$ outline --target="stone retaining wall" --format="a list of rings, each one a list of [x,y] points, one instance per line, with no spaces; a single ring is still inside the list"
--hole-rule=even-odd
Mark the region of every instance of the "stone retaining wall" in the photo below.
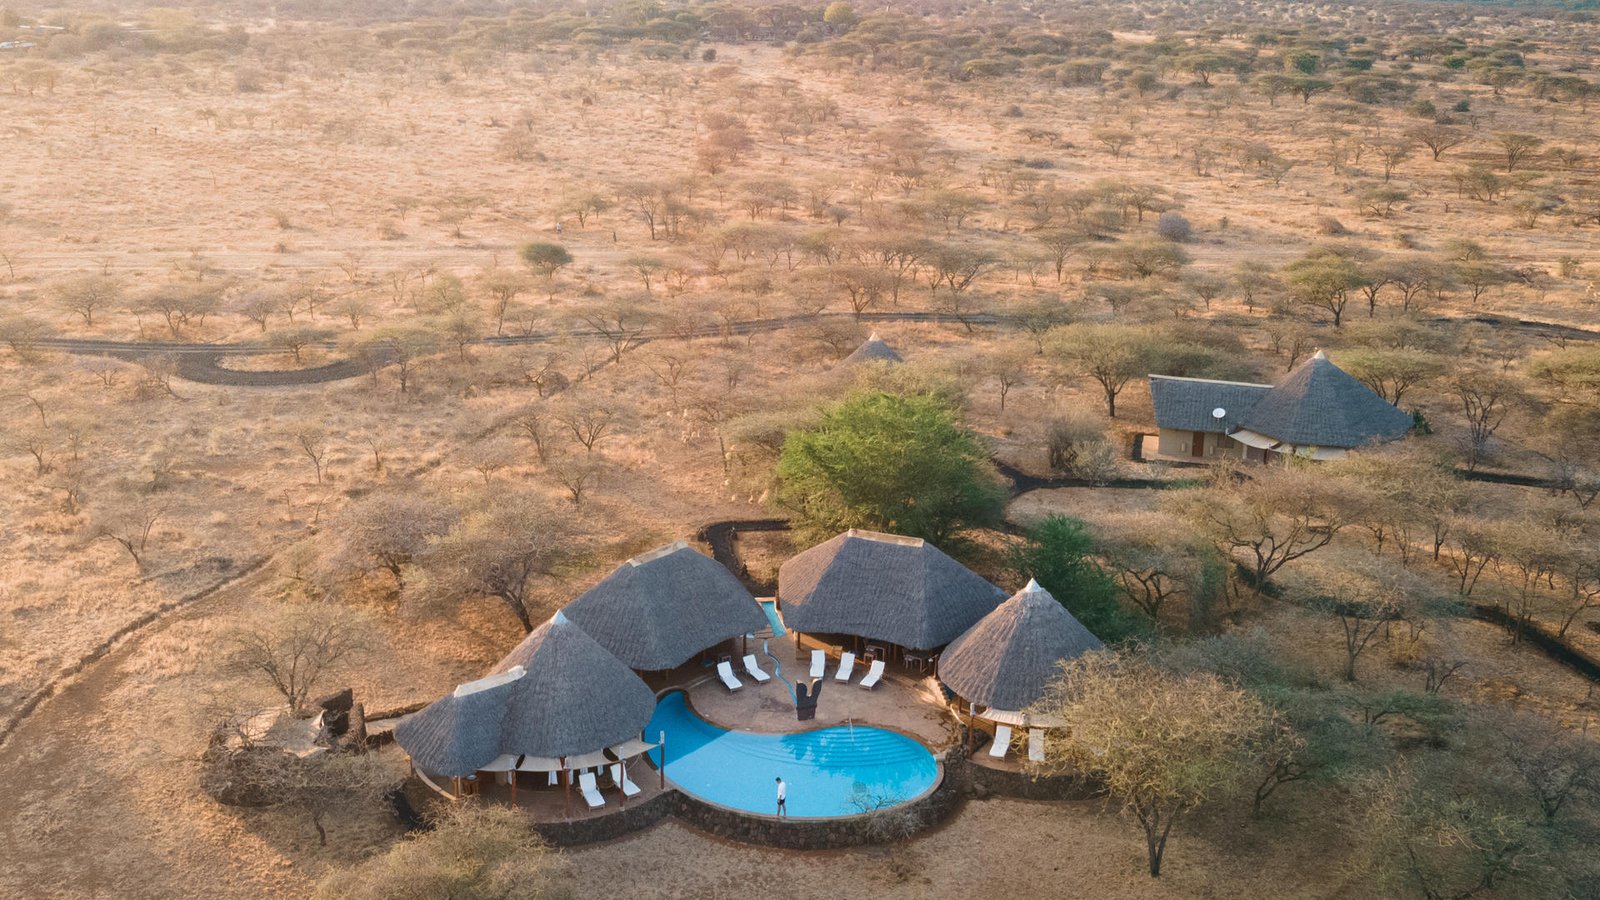
[[[985,799],[990,796],[997,796],[1031,800],[1076,800],[1089,799],[1099,795],[1102,787],[1090,779],[1076,775],[1035,776],[1026,772],[995,769],[976,763],[968,763],[967,778],[971,795],[976,799]]]
[[[682,795],[674,790],[667,790],[643,802],[630,805],[615,812],[594,818],[562,822],[535,823],[530,828],[552,845],[558,847],[573,847],[615,839],[650,827],[668,816],[678,812]]]
[[[893,842],[904,839],[946,821],[957,809],[966,796],[964,772],[969,768],[964,759],[954,758],[944,762],[943,778],[930,793],[914,801],[879,813],[839,819],[784,819],[746,814],[708,804],[680,792],[673,792],[679,799],[678,817],[695,828],[717,836],[751,844],[787,849],[808,850],[835,849]]]

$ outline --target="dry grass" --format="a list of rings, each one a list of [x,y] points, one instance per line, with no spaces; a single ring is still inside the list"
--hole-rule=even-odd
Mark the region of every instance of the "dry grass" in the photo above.
[[[1317,162],[1321,140],[1295,101],[1211,109],[1198,102],[1152,107],[1094,92],[1003,80],[931,89],[897,72],[853,73],[763,47],[720,47],[718,65],[540,53],[441,79],[442,60],[396,75],[303,67],[265,94],[238,94],[216,67],[95,82],[71,70],[53,95],[0,94],[0,193],[15,212],[0,225],[0,244],[19,258],[15,279],[0,274],[0,312],[38,314],[71,335],[170,339],[160,318],[111,309],[87,326],[50,304],[50,287],[71,275],[109,271],[135,295],[170,290],[184,268],[249,289],[316,283],[329,299],[359,297],[372,312],[361,331],[417,320],[438,277],[514,267],[521,242],[559,237],[578,262],[522,298],[507,329],[553,327],[571,312],[642,288],[621,260],[641,251],[678,261],[698,248],[651,241],[640,222],[616,209],[583,228],[561,212],[566,191],[691,172],[701,112],[736,104],[722,85],[747,81],[757,149],[718,184],[764,175],[835,187],[842,200],[878,149],[864,134],[905,116],[943,146],[939,185],[1003,200],[978,173],[1011,159],[1038,158],[1069,188],[1107,177],[1164,185],[1197,228],[1194,269],[1222,274],[1244,259],[1283,263],[1315,240],[1314,216],[1337,214],[1367,247],[1394,248],[1401,236],[1430,251],[1454,236],[1483,241],[1506,263],[1555,271],[1558,257],[1590,252],[1591,234],[1556,222],[1519,229],[1502,210],[1454,201],[1448,175],[1460,161],[1408,160],[1400,174],[1416,196],[1395,219],[1361,221],[1351,210],[1346,177]],[[0,429],[33,427],[25,390],[44,403],[53,429],[80,422],[86,440],[76,461],[57,431],[46,476],[18,452],[0,459],[0,710],[7,709],[131,619],[207,586],[248,560],[312,541],[350,496],[415,478],[456,497],[515,484],[559,498],[561,489],[501,420],[537,395],[520,377],[534,350],[476,348],[429,363],[411,394],[397,394],[392,374],[317,387],[247,391],[174,382],[180,398],[139,395],[131,363],[108,388],[78,358],[0,353]],[[326,852],[286,814],[225,811],[194,795],[191,763],[205,730],[193,713],[199,698],[248,686],[218,683],[212,651],[220,633],[279,602],[287,570],[280,564],[133,640],[46,707],[0,753],[12,792],[0,809],[0,895],[139,896],[303,896],[322,871],[384,846],[396,836],[386,818],[366,812],[340,817]],[[667,884],[708,895],[925,896],[949,887],[1045,896],[1361,896],[1342,881],[1338,831],[1307,815],[1270,834],[1209,821],[1174,846],[1170,875],[1155,885],[1141,875],[1134,831],[1090,806],[993,802],[971,804],[951,826],[891,853],[785,854],[721,844],[671,824],[618,844],[572,854],[592,894],[643,893]],[[765,516],[760,489],[723,470],[714,427],[695,414],[695,400],[721,395],[738,413],[801,403],[839,389],[838,348],[804,331],[657,345],[606,367],[599,347],[558,344],[569,377],[597,367],[568,397],[613,411],[619,427],[597,450],[607,475],[576,516],[603,539],[545,593],[552,608],[625,556],[719,518]],[[378,615],[381,653],[348,676],[371,708],[425,700],[482,671],[519,637],[511,618],[487,600],[453,609]],[[881,330],[908,359],[943,365],[972,385],[969,418],[1006,459],[1040,469],[1039,428],[1046,418],[1100,403],[1082,379],[1061,386],[1038,359],[1000,411],[996,383],[975,367],[1012,338],[978,328],[891,325]],[[1478,659],[1457,689],[1473,699],[1517,698],[1562,711],[1582,699],[1571,675],[1465,621],[1441,635]],[[752,264],[725,280],[702,273],[672,298],[658,285],[650,304],[665,315],[749,318],[792,311],[807,274]],[[1196,176],[1182,158],[1188,141],[1219,133],[1253,134],[1300,163],[1280,188],[1239,167]],[[1574,108],[1525,104],[1457,83],[1439,93],[1470,98],[1491,130],[1527,128],[1577,143],[1593,126]],[[1515,286],[1491,293],[1488,308],[1530,318],[1592,326],[1582,278],[1552,278],[1544,289]],[[834,98],[846,115],[788,143],[763,129],[757,111],[781,103],[785,78],[811,98]],[[1011,510],[1018,522],[1055,510],[1085,517],[1146,507],[1149,492],[1065,491],[1029,495]],[[1097,278],[1072,268],[1064,285],[999,274],[980,287],[984,307],[1059,296],[1075,302]],[[1333,637],[1288,609],[1259,618],[1292,651],[1326,669]],[[95,530],[122,514],[160,508],[143,567]],[[495,145],[524,109],[533,111],[540,162],[501,159]],[[261,330],[240,315],[218,315],[184,329],[185,340],[258,340]],[[952,239],[1026,245],[996,206]],[[307,421],[324,430],[330,447],[328,478],[319,484],[293,436]],[[742,539],[753,573],[772,573],[788,551],[778,536]],[[681,392],[669,389],[647,363],[668,346],[693,360]],[[1282,374],[1254,318],[1236,328],[1263,379]],[[485,486],[470,454],[489,440],[509,441],[516,452]],[[1092,132],[1124,124],[1143,136],[1123,159],[1095,150]],[[1061,132],[1057,147],[1029,145],[1000,109],[1021,105],[1024,125]],[[1450,440],[1451,401],[1424,389],[1417,402]],[[1124,423],[1148,423],[1148,394],[1132,387],[1120,403]],[[736,224],[744,215],[708,181],[698,201]],[[463,195],[485,198],[457,230],[445,213]],[[328,308],[297,320],[359,338]],[[740,277],[768,275],[778,284],[772,295],[736,291]],[[241,369],[293,368],[281,355],[228,361]],[[1537,464],[1529,448],[1509,447],[1507,466]],[[911,287],[901,308],[926,307],[926,288]],[[1412,124],[1399,110],[1377,111],[1387,128]],[[67,486],[81,487],[81,509],[66,509]],[[1471,314],[1458,296],[1440,314]],[[1243,313],[1231,296],[1214,314]],[[797,209],[785,220],[820,228]],[[1410,678],[1373,666],[1374,678]]]

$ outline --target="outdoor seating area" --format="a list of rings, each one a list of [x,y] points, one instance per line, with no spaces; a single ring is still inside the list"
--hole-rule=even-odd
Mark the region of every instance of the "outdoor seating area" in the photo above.
[[[744,691],[730,692],[716,678],[703,676],[684,686],[690,703],[700,717],[725,728],[764,733],[794,733],[850,723],[869,723],[909,735],[935,750],[954,745],[951,716],[936,681],[886,667],[876,681],[862,690],[862,683],[872,676],[872,668],[856,665],[850,682],[836,681],[838,658],[818,649],[826,661],[815,721],[797,721],[791,684],[797,678],[808,682],[813,651],[808,647],[797,650],[793,634],[767,641],[771,658],[762,654],[760,660],[773,677],[769,682],[758,684],[746,681]],[[673,746],[667,746],[669,781],[672,770]]]
[[[996,738],[974,759],[997,768],[1021,768],[1047,759],[1048,729],[1065,726],[1026,714],[1063,661],[1101,644],[1037,583],[1011,597],[923,541],[854,530],[801,554],[783,565],[775,608],[765,610],[721,564],[679,542],[631,559],[533,632],[488,674],[398,722],[394,732],[419,777],[447,798],[511,803],[541,822],[600,816],[673,787],[763,816],[767,789],[732,784],[779,771],[846,785],[875,777],[906,786],[908,800],[938,781],[932,752],[954,748],[964,721],[969,754],[975,730],[992,730]],[[813,815],[852,816],[846,800],[833,798]],[[689,788],[674,782],[674,759],[695,780]],[[775,735],[794,735],[760,750]]]

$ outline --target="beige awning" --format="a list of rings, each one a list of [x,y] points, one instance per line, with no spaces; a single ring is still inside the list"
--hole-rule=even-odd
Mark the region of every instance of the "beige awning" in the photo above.
[[[566,757],[566,769],[575,770],[607,765],[615,761],[607,757],[604,750]]]
[[[503,754],[487,764],[478,767],[478,771],[491,772],[506,772],[517,768],[518,754]]]
[[[1258,449],[1294,455],[1319,461],[1338,459],[1347,455],[1348,451],[1342,448],[1298,447],[1247,429],[1240,428],[1227,435],[1245,445]]]
[[[643,754],[659,746],[640,739],[632,739],[609,748],[610,753],[619,759],[629,759]]]
[[[1045,728],[1060,727],[1066,727],[1066,721],[1056,716],[1042,715],[1031,715],[1019,711],[988,709],[977,714],[978,717],[995,723],[1017,727],[1041,727]]]
[[[549,757],[523,756],[521,762],[517,767],[517,771],[530,772],[551,772],[558,771],[562,768],[560,759]]]

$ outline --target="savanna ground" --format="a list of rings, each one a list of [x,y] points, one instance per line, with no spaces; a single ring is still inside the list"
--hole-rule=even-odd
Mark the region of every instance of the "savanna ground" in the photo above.
[[[506,491],[547,503],[580,541],[534,590],[537,622],[621,559],[718,519],[764,517],[773,435],[852,383],[835,366],[870,330],[841,316],[750,337],[674,338],[691,327],[815,312],[1002,311],[1045,323],[1132,323],[1206,350],[1195,374],[1273,380],[1316,345],[1357,354],[1412,326],[1447,368],[1484,364],[1521,379],[1482,465],[1545,476],[1554,451],[1537,439],[1565,389],[1523,376],[1562,342],[1504,326],[1443,322],[1488,314],[1593,328],[1594,158],[1544,155],[1594,145],[1587,105],[1533,98],[1525,85],[1400,52],[1402,34],[1459,36],[1467,47],[1516,47],[1530,70],[1587,71],[1595,25],[1507,10],[1275,7],[1248,11],[1262,29],[1361,34],[1383,45],[1375,68],[1410,88],[1406,101],[1260,95],[1231,73],[1202,86],[1141,49],[1238,14],[1199,4],[1190,23],[1118,9],[1115,24],[1087,8],[1051,22],[1112,62],[1094,84],[1072,85],[1011,71],[978,78],[907,60],[960,51],[714,41],[666,55],[638,42],[502,41],[483,23],[247,20],[235,35],[208,9],[94,15],[21,8],[0,36],[63,43],[0,56],[11,90],[0,90],[0,312],[8,348],[0,356],[0,712],[10,711],[127,623],[269,556],[268,566],[140,633],[66,685],[0,747],[10,793],[0,812],[0,894],[20,896],[304,896],[327,870],[380,851],[400,837],[392,820],[369,808],[334,817],[326,849],[295,814],[225,809],[194,791],[194,762],[217,704],[272,697],[220,665],[226,636],[298,600],[350,501],[405,488],[469,510]],[[1096,804],[971,803],[949,826],[890,850],[798,856],[720,843],[675,824],[568,856],[585,892],[920,896],[953,889],[1059,896],[1371,896],[1346,860],[1356,819],[1337,786],[1319,786],[1270,809],[1266,825],[1228,809],[1185,822],[1159,884],[1142,875],[1138,833]],[[922,377],[962,384],[966,419],[1008,463],[1043,473],[1048,420],[1087,420],[1117,448],[1152,420],[1147,391],[1136,379],[1105,418],[1099,385],[1019,329],[882,322],[878,328]],[[338,597],[373,633],[371,653],[340,675],[372,710],[424,701],[480,674],[519,639],[517,620],[482,596],[414,597],[377,576]],[[415,369],[303,388],[243,389],[170,380],[163,365],[59,354],[34,340],[46,336],[263,343],[287,349],[227,365],[293,369],[355,354],[375,336],[409,347]],[[1399,305],[1391,287],[1372,318],[1354,295],[1339,331],[1281,281],[1244,288],[1246,262],[1277,270],[1329,239],[1367,254],[1452,266],[1459,241],[1476,241],[1496,268],[1481,297],[1456,274]],[[1468,703],[1514,703],[1571,723],[1595,715],[1589,684],[1486,625],[1455,619],[1428,638],[1470,662],[1446,692]],[[1261,631],[1281,654],[1329,675],[1340,665],[1333,621],[1265,602],[1228,610],[1223,628]],[[1009,512],[1020,523],[1057,511],[1104,524],[1158,512],[1157,492],[1077,489],[1026,495]],[[1385,179],[1381,146],[1419,124],[1419,100],[1456,115],[1466,142],[1437,159],[1413,146]],[[1148,239],[1163,208],[1188,221],[1185,272],[1140,277],[1119,249]],[[1471,163],[1497,170],[1501,132],[1537,134],[1545,143],[1488,201],[1463,196],[1458,175]],[[1436,371],[1406,394],[1447,449],[1465,441],[1459,397]],[[1471,512],[1512,521],[1552,501],[1540,490],[1492,487],[1473,495]],[[529,271],[518,252],[529,240],[563,244],[574,260],[551,274]],[[931,241],[903,283],[892,284],[882,250],[896,239]],[[575,328],[614,335],[503,347],[468,340]],[[1375,650],[1362,675],[1375,686],[1416,680]],[[985,254],[966,284],[957,258],[944,281],[932,257],[975,248]],[[1326,552],[1325,567],[1371,553],[1352,528]],[[1059,278],[1044,236],[1077,230]],[[1216,47],[1283,56],[1225,27]],[[587,448],[575,432],[599,410],[607,433]],[[1381,216],[1368,202],[1386,184],[1405,190]],[[132,22],[128,35],[97,45],[105,22]],[[1553,193],[1562,205],[1529,219],[1529,203]],[[62,24],[70,41],[15,24]],[[1581,616],[1571,639],[1600,650]],[[1495,568],[1483,595],[1513,590]],[[1150,69],[1166,79],[1157,89],[1133,86]]]

